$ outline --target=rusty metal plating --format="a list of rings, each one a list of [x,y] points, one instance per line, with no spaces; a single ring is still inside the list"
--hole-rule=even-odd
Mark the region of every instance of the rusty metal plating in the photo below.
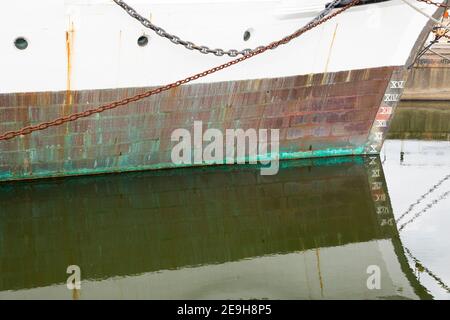
[[[353,0],[346,6],[334,12],[311,23],[291,34],[277,41],[273,42],[268,45],[259,48],[241,57],[197,74],[161,87],[144,92],[140,94],[107,104],[99,107],[57,118],[51,121],[42,123],[35,125],[27,126],[15,131],[10,131],[0,135],[0,141],[9,140],[19,136],[27,135],[33,132],[43,130],[53,126],[57,126],[99,113],[135,102],[143,99],[180,86],[232,66],[255,56],[261,54],[270,49],[274,49],[282,45],[286,44],[310,30],[322,24],[345,11],[360,2],[360,0]]]

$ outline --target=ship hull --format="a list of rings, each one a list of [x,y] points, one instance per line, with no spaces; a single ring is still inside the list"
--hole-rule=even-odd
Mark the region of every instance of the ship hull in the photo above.
[[[230,129],[241,129],[245,132],[250,129],[279,129],[279,159],[286,159],[378,153],[386,130],[403,87],[405,72],[402,67],[385,67],[312,75],[187,85],[130,105],[42,131],[37,134],[24,136],[1,143],[0,180],[27,179],[179,167],[187,164],[175,164],[172,158],[172,151],[179,141],[173,141],[172,134],[177,129],[186,129],[194,136],[194,122],[201,122],[203,130],[217,129],[224,133]],[[123,89],[26,93],[0,95],[0,104],[11,106],[2,113],[3,127],[10,123],[9,129],[22,125],[43,122],[72,111],[78,112],[144,91],[150,88],[127,88]],[[209,143],[204,141],[202,148],[206,148]],[[210,164],[204,160],[201,165]],[[69,109],[66,101],[71,101]]]
[[[194,159],[188,164],[173,161],[172,152],[177,142],[171,138],[176,129],[185,129],[193,133],[195,122],[201,122],[202,129],[216,129],[223,133],[230,129],[279,130],[279,149],[274,157],[285,159],[364,154],[377,154],[380,150],[392,115],[403,91],[408,66],[425,40],[431,26],[429,20],[397,0],[392,0],[353,8],[288,44],[200,80],[125,106],[0,143],[0,181],[6,181],[167,168],[218,163]],[[113,102],[212,67],[230,59],[225,57],[208,56],[173,46],[164,39],[152,37],[149,46],[132,48],[129,40],[146,32],[111,2],[99,1],[86,7],[74,0],[59,2],[47,0],[38,5],[30,0],[21,0],[22,5],[54,15],[34,29],[43,32],[29,34],[42,43],[52,40],[47,50],[30,42],[30,48],[21,52],[12,47],[5,48],[5,58],[0,60],[0,67],[5,71],[0,77],[0,133],[8,132]],[[246,2],[247,13],[238,10],[239,2],[214,4],[196,3],[192,28],[199,31],[199,37],[211,44],[225,38],[225,45],[243,46],[225,35],[246,29],[253,22],[252,39],[244,45],[254,47],[281,37],[311,20],[318,11],[303,8],[294,1],[255,1]],[[183,21],[182,6],[164,5],[155,0],[147,4],[139,3],[138,9],[143,12],[152,9],[155,17],[168,22],[175,30]],[[220,6],[222,14],[207,19],[237,14],[228,34],[213,24],[208,29],[197,25],[197,18],[205,17],[206,12],[216,12]],[[252,161],[269,156],[258,149],[258,155],[250,154],[234,161]],[[106,18],[118,21],[107,29],[93,27]],[[438,17],[440,11],[421,3],[425,11]],[[0,37],[13,40],[13,30],[7,30]],[[325,1],[311,1],[321,8]],[[105,48],[94,42],[101,38]],[[14,12],[6,20],[14,18]]]

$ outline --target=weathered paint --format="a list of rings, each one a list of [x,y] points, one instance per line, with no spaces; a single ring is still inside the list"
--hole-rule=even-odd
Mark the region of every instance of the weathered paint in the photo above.
[[[223,132],[227,129],[280,129],[280,159],[287,159],[367,154],[367,143],[382,101],[391,81],[402,68],[385,67],[291,77],[186,85],[137,103],[73,122],[61,127],[53,127],[26,137],[0,143],[0,180],[16,180],[166,168],[177,167],[171,162],[170,153],[175,143],[170,138],[172,131],[178,128],[185,128],[193,132],[193,121],[202,121],[205,128],[217,128]],[[0,130],[5,131],[21,127],[26,123],[34,124],[52,119],[64,113],[67,108],[75,112],[135,94],[145,88],[71,91],[71,105],[67,105],[67,92],[35,93],[32,100],[29,94],[0,94],[0,106],[3,115],[0,124]],[[377,149],[383,141],[378,141]]]

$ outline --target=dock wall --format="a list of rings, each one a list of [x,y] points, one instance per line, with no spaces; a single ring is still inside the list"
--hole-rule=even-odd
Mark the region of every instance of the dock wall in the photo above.
[[[401,100],[450,100],[450,60],[444,58],[447,57],[450,59],[450,43],[440,43],[435,45],[431,48],[434,52],[429,51],[419,58],[414,66],[408,79],[406,87]]]

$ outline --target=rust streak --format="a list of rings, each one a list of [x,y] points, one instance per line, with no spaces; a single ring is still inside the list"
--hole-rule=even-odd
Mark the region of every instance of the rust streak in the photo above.
[[[75,33],[73,22],[71,22],[70,27],[68,31],[66,31],[66,41],[67,63],[67,72],[66,95],[66,99],[65,103],[64,114],[68,114],[66,112],[70,107],[72,103],[71,79],[72,77],[72,57],[73,53],[74,31]]]
[[[74,289],[72,291],[72,299],[75,300],[80,300],[81,295],[80,290]]]
[[[315,251],[317,260],[317,265],[319,281],[321,292],[321,296],[323,299],[324,295],[323,291],[324,289],[323,281],[320,264],[320,260],[319,247],[318,249],[317,247]]]
[[[72,89],[72,73],[73,55],[73,51],[74,35],[75,31],[73,21],[69,21],[69,27],[66,33],[66,44],[67,66],[66,91],[64,103],[62,107],[62,115],[69,115],[72,111],[73,98]],[[65,158],[65,140],[64,136],[61,136],[58,141],[58,147],[57,153],[58,159],[62,166]],[[65,135],[71,134],[68,123],[65,127]]]
[[[326,63],[324,72],[327,73],[328,68],[331,56],[331,55],[335,40],[338,26],[338,23],[337,23],[334,30],[332,39],[329,50],[327,58],[327,62]]]

